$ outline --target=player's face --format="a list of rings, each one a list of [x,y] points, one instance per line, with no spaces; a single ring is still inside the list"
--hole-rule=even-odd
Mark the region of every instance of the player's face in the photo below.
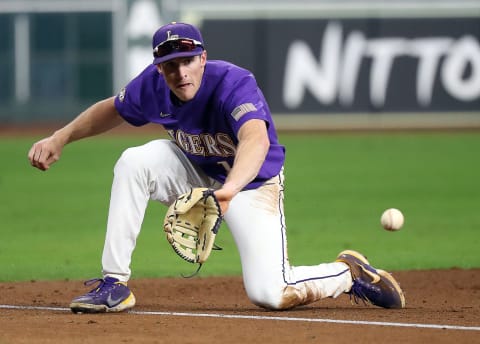
[[[157,65],[158,70],[163,75],[168,86],[173,93],[182,101],[186,102],[194,98],[200,87],[206,62],[206,51],[204,51],[200,56],[176,58]]]

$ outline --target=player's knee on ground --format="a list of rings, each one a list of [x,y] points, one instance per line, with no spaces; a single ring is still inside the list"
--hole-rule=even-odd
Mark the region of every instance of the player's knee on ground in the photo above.
[[[252,287],[247,288],[247,293],[250,299],[255,305],[272,310],[285,310],[293,308],[297,306],[308,304],[317,301],[321,298],[318,292],[304,284],[296,285],[287,285],[283,284],[274,288],[270,285],[263,287],[252,288]]]
[[[291,306],[286,306],[285,299],[285,287],[283,286],[279,288],[274,288],[270,286],[260,286],[256,287],[247,289],[247,294],[252,303],[260,307],[272,310],[281,310],[293,307]]]

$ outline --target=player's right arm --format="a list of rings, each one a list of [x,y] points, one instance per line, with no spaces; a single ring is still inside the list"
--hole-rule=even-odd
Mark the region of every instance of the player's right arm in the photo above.
[[[124,120],[118,113],[114,104],[114,96],[93,104],[72,121],[62,128],[56,131],[52,135],[37,142],[33,145],[28,154],[28,158],[32,166],[45,171],[54,163],[59,160],[64,146],[67,144],[80,139],[96,135],[107,131],[121,124]]]

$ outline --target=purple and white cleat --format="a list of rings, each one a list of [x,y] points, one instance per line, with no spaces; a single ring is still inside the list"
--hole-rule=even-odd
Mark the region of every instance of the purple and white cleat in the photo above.
[[[71,311],[74,313],[94,313],[117,312],[121,312],[134,307],[136,299],[134,295],[127,286],[127,283],[119,281],[117,278],[107,277],[104,279],[93,279],[89,280],[84,283],[87,286],[93,285],[94,283],[99,282],[98,286],[87,293],[73,299],[70,305]]]
[[[405,308],[405,298],[403,292],[398,283],[391,274],[383,270],[373,268],[369,263],[366,257],[356,251],[350,250],[344,250],[338,256],[336,261],[344,263],[349,266],[352,277],[353,283],[351,290],[347,292],[357,304],[360,298],[364,303],[368,303],[385,308]]]

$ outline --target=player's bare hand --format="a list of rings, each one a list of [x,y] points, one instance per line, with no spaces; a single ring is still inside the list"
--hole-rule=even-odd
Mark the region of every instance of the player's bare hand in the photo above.
[[[59,142],[60,141],[53,136],[50,136],[35,143],[30,150],[28,154],[28,158],[32,166],[44,171],[48,170],[52,164],[59,160],[63,148],[63,144]]]
[[[235,193],[230,190],[225,188],[217,189],[214,193],[216,197],[218,202],[219,202],[222,214],[223,215],[227,212],[230,202],[235,195]]]

